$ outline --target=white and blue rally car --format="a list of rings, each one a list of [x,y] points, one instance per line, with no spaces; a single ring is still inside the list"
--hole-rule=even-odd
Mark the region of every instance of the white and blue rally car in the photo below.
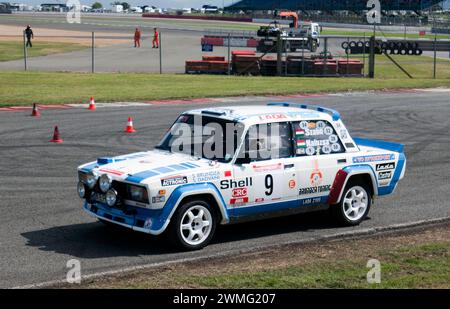
[[[213,237],[217,224],[225,224],[296,213],[329,209],[341,225],[356,225],[363,221],[368,213],[374,197],[391,194],[404,175],[406,159],[401,144],[351,137],[338,112],[330,109],[316,106],[286,103],[271,103],[266,106],[244,106],[198,109],[182,113],[154,150],[113,157],[100,157],[97,161],[82,165],[78,169],[78,195],[85,200],[84,211],[103,222],[116,224],[138,231],[155,235],[166,232],[175,243],[185,249],[199,249],[207,245]]]

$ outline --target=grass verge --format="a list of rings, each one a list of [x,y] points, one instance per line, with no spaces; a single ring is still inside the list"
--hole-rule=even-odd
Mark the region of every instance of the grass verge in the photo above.
[[[75,43],[67,43],[49,42],[33,41],[33,47],[27,49],[28,57],[45,56],[45,55],[70,52],[80,50],[86,48],[84,45]],[[0,61],[8,61],[20,59],[24,58],[23,42],[19,41],[0,41]]]
[[[86,281],[81,286],[88,288],[450,288],[450,226],[448,222],[437,226],[362,238],[338,240],[309,244],[280,246],[273,249],[241,254],[233,257],[211,259],[204,261],[186,263],[144,270]],[[367,283],[367,274],[370,269],[367,265],[369,259],[378,259],[381,264],[381,284]]]
[[[226,76],[155,74],[121,73],[100,73],[94,74],[82,73],[18,72],[0,72],[0,106],[29,105],[34,102],[41,104],[54,104],[77,103],[85,102],[90,96],[94,96],[97,101],[103,102],[161,100],[166,99],[184,99],[206,97],[239,96],[246,95],[284,95],[298,93],[313,93],[413,88],[450,87],[450,79],[408,79],[400,78],[376,79],[372,80],[364,78],[299,78],[267,77],[230,77]]]

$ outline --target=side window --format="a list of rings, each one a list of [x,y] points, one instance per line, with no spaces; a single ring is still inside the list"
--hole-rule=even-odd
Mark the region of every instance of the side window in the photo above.
[[[345,150],[338,136],[330,123],[320,120],[312,120],[310,121],[306,121],[294,122],[294,140],[296,148],[296,155],[299,156],[325,155],[335,153],[343,153]]]
[[[291,157],[292,155],[292,135],[290,123],[270,123],[268,124],[261,124],[250,127],[246,135],[245,142],[245,149],[246,157],[250,158],[253,161],[258,161]]]

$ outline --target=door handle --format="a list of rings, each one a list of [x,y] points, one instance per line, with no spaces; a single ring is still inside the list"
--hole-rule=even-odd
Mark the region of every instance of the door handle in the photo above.
[[[345,159],[338,159],[337,162],[338,164],[342,164],[347,163],[347,159],[343,158]]]
[[[288,164],[284,165],[284,167],[285,171],[286,169],[290,169],[294,168],[294,164]]]

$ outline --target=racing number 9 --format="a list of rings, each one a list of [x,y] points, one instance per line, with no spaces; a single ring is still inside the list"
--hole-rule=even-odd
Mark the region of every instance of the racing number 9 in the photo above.
[[[273,176],[271,174],[267,174],[265,178],[265,187],[267,190],[265,192],[266,196],[268,196],[272,195],[273,191]]]

